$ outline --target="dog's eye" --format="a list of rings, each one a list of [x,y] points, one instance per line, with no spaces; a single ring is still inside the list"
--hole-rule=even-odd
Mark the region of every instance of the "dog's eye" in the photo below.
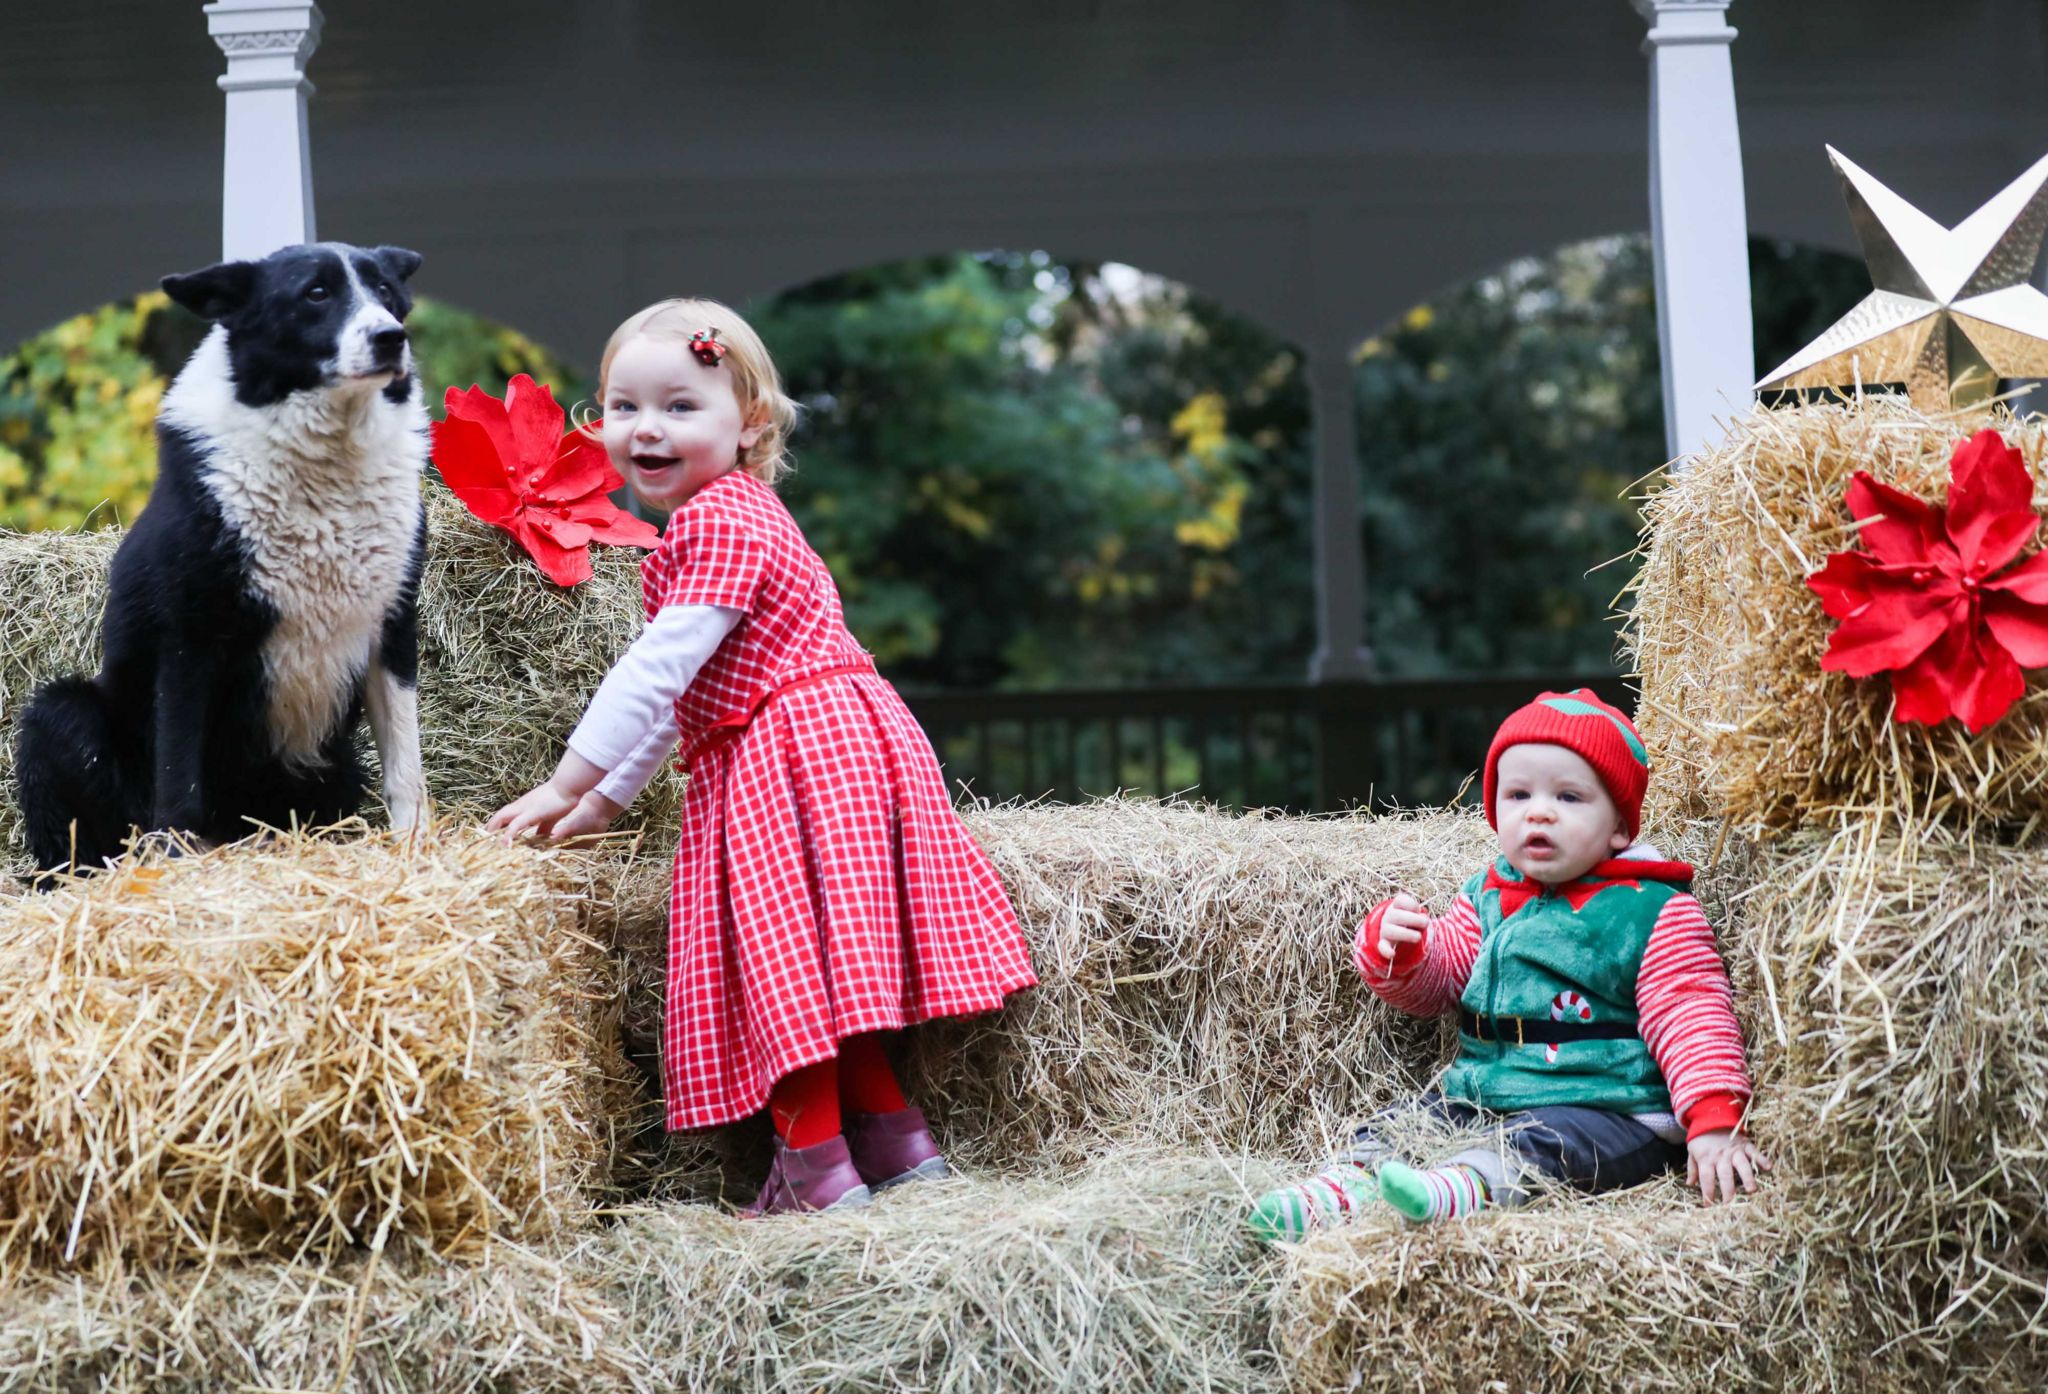
[[[312,301],[323,301],[328,298],[329,292],[325,286],[317,283],[305,289],[305,298]]]

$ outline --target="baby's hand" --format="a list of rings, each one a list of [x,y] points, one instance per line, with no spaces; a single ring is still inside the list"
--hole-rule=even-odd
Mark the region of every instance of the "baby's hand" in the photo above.
[[[1381,917],[1377,949],[1383,958],[1391,964],[1401,947],[1421,942],[1426,934],[1429,918],[1426,909],[1419,900],[1403,890],[1393,897]]]
[[[1712,1203],[1718,1198],[1730,1202],[1736,1197],[1736,1184],[1738,1177],[1744,1190],[1755,1193],[1757,1175],[1772,1168],[1770,1161],[1747,1135],[1732,1129],[1716,1129],[1688,1139],[1687,1182],[1699,1186],[1703,1201]]]

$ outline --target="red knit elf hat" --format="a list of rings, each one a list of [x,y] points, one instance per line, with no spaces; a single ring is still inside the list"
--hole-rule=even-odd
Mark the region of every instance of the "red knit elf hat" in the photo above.
[[[1489,824],[1498,827],[1495,806],[1500,755],[1513,744],[1556,744],[1576,752],[1592,766],[1618,809],[1623,828],[1633,841],[1638,833],[1642,802],[1648,779],[1647,751],[1634,725],[1626,715],[1584,688],[1565,694],[1546,692],[1511,715],[1497,731],[1487,754],[1483,780],[1484,807]]]

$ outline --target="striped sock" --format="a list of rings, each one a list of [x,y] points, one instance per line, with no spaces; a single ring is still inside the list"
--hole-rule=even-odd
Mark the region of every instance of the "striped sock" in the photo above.
[[[1246,1223],[1265,1242],[1299,1242],[1311,1231],[1347,1221],[1370,1203],[1378,1191],[1371,1169],[1354,1162],[1337,1162],[1311,1178],[1267,1192],[1255,1205]]]
[[[1486,1180],[1472,1166],[1456,1164],[1421,1171],[1390,1160],[1381,1167],[1377,1177],[1380,1195],[1398,1212],[1413,1222],[1463,1217],[1484,1209],[1491,1197]]]

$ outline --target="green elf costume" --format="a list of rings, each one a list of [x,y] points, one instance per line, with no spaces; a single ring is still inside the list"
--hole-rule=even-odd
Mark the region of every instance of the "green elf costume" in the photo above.
[[[1269,1239],[1288,1240],[1347,1217],[1378,1196],[1411,1216],[1469,1213],[1483,1202],[1513,1205],[1527,1200],[1532,1173],[1593,1193],[1632,1186],[1684,1162],[1686,1137],[1739,1125],[1751,1092],[1729,984],[1702,909],[1690,893],[1692,868],[1639,843],[1572,881],[1551,886],[1523,876],[1502,856],[1469,879],[1446,914],[1432,919],[1422,940],[1387,958],[1380,953],[1380,924],[1391,900],[1374,907],[1356,933],[1353,960],[1377,996],[1414,1015],[1459,1011],[1458,1054],[1419,1107],[1450,1122],[1500,1124],[1506,1147],[1472,1149],[1427,1172],[1400,1165],[1372,1123],[1359,1130],[1347,1150],[1319,1175],[1263,1196],[1250,1217],[1254,1230]],[[1632,841],[1638,832],[1649,762],[1639,735],[1625,714],[1584,690],[1546,694],[1509,716],[1489,748],[1482,786],[1487,817],[1496,826],[1497,765],[1504,750],[1522,742],[1565,746],[1587,760],[1608,792]]]

